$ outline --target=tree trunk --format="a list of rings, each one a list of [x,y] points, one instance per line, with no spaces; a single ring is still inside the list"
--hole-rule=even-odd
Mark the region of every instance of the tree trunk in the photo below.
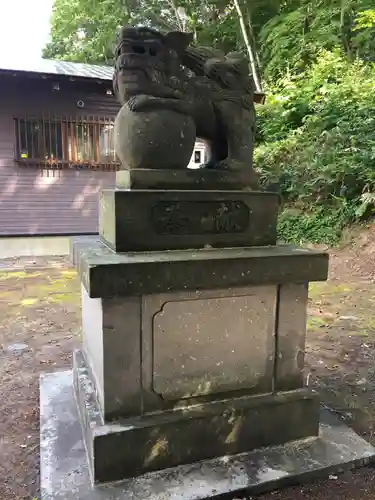
[[[126,11],[127,16],[129,19],[130,21],[132,18],[132,13],[131,8],[129,2],[129,0],[124,0],[125,11]]]
[[[249,7],[247,4],[246,8],[248,23],[249,31],[251,38],[251,43],[255,57],[257,67],[258,75],[260,82],[262,81],[262,70],[261,63],[259,55],[257,48],[256,39],[253,28],[251,12]]]
[[[176,19],[177,24],[179,31],[185,31],[185,24],[183,20],[181,18],[178,11],[178,7],[175,1],[176,0],[169,0],[169,4],[170,4],[174,12]]]
[[[352,11],[351,0],[341,0],[340,21],[340,36],[342,43],[343,48],[346,54],[349,61],[353,61],[352,40],[352,36],[351,25],[353,16]]]
[[[258,73],[256,64],[256,60],[253,49],[250,42],[243,14],[239,0],[233,0],[239,19],[241,31],[244,41],[248,54],[250,62],[250,65],[255,85],[256,91],[260,93],[262,89],[260,79]]]

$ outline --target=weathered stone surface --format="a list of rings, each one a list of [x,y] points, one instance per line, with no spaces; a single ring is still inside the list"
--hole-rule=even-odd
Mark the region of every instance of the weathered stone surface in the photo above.
[[[280,286],[279,295],[278,317],[277,328],[277,354],[275,380],[275,390],[292,390],[302,387],[304,382],[303,378],[306,330],[308,291],[308,284],[295,284],[291,283]]]
[[[70,238],[69,243],[69,260],[74,267],[77,263],[75,257],[76,259],[76,253],[74,249],[77,244],[81,245],[83,244],[89,247],[92,245],[96,246],[100,240],[100,238],[96,235],[89,235],[85,236],[75,236]]]
[[[120,189],[148,190],[152,189],[171,190],[242,190],[246,191],[256,187],[251,170],[241,169],[243,170],[233,171],[214,169],[186,169],[181,170],[161,169],[142,169],[120,170],[116,173],[116,186]],[[277,192],[279,189],[272,189],[272,192]]]
[[[122,107],[116,122],[116,151],[125,168],[166,168],[175,164],[175,168],[186,167],[190,158],[187,154],[193,132],[199,137],[209,141],[212,145],[212,157],[209,165],[219,169],[232,170],[249,169],[256,183],[256,174],[252,167],[252,159],[255,117],[254,108],[254,83],[245,58],[239,53],[224,54],[214,49],[205,47],[188,47],[193,39],[192,33],[172,32],[164,34],[150,28],[125,26],[120,32],[115,54],[114,92]],[[186,121],[191,120],[192,130]]]
[[[276,286],[268,286],[209,291],[159,294],[131,297],[120,297],[91,299],[82,286],[83,341],[82,347],[87,366],[95,389],[102,417],[107,421],[120,417],[137,416],[151,412],[172,409],[183,400],[183,406],[237,395],[240,390],[245,395],[271,392],[274,385],[274,374]]]
[[[185,169],[189,163],[193,151],[196,138],[196,131],[194,122],[190,116],[167,109],[160,109],[143,113],[137,113],[130,110],[126,103],[121,108],[116,118],[114,128],[114,143],[117,154],[125,169],[137,169],[141,168],[152,169]]]
[[[148,296],[144,298],[143,341],[152,345],[152,377],[151,382],[153,390],[164,399],[175,399],[226,393],[229,398],[230,391],[245,390],[247,394],[271,392],[273,387],[274,343],[274,335],[276,300],[276,286],[240,288],[228,290],[194,292]],[[143,360],[147,362],[147,348]]]
[[[86,290],[82,286],[82,309],[83,325],[82,346],[89,371],[93,380],[101,413],[104,419],[108,419],[115,415],[139,415],[141,411],[141,297],[136,297],[103,299],[91,299],[87,294]]]
[[[99,413],[94,390],[82,359],[77,352],[75,374],[76,398],[79,406],[89,457],[93,457],[92,464],[92,473],[95,481],[102,482],[118,480],[154,470],[158,470],[217,456],[244,452],[255,448],[318,435],[319,419],[319,404],[317,395],[307,390],[302,390],[259,396],[245,396],[182,407],[137,418],[130,418],[108,424],[101,424],[98,420]]]
[[[274,245],[276,241],[276,232],[278,201],[278,194],[272,193],[233,191],[181,191],[103,190],[100,197],[99,218],[99,230],[102,240],[115,252],[185,249],[189,248],[254,246]]]
[[[328,254],[321,252],[284,245],[260,248],[247,248],[211,249],[157,252],[144,252],[117,254],[113,252],[100,242],[96,243],[77,242],[74,248],[74,259],[83,284],[91,298],[108,297],[117,295],[130,296],[181,291],[207,290],[258,285],[281,284],[326,280],[328,271]]]
[[[242,454],[217,458],[148,474],[113,484],[92,486],[88,467],[81,426],[79,422],[73,394],[71,371],[43,375],[41,379],[40,397],[41,405],[41,500],[177,500],[207,500],[226,495],[239,498],[296,483],[324,477],[347,469],[364,465],[375,460],[375,448],[334,417],[326,410],[321,412],[320,438],[303,440],[280,446],[272,446]]]

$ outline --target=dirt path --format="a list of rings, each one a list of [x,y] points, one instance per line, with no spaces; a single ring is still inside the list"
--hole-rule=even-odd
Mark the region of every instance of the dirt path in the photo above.
[[[78,345],[81,325],[79,283],[75,273],[64,259],[17,259],[0,262],[0,500],[16,500],[38,498],[39,437],[38,392],[38,377],[41,372],[70,366],[72,349]],[[330,282],[311,285],[310,294],[306,364],[306,375],[309,385],[318,389],[324,401],[333,407],[359,432],[375,444],[375,225],[365,232],[359,233],[354,245],[331,252]],[[262,500],[375,500],[375,469],[365,468],[320,482],[263,495]]]
[[[363,281],[369,283],[375,283],[375,222],[363,228],[357,228],[353,230],[344,237],[344,242],[346,239],[346,243],[343,248],[330,251],[330,280],[345,282],[354,282]]]
[[[38,494],[39,444],[39,388],[38,379],[40,372],[70,366],[72,350],[76,342],[80,326],[80,301],[78,281],[75,272],[60,260],[52,268],[52,262],[48,263],[48,269],[36,269],[28,271],[0,272],[0,409],[0,500],[30,499]]]
[[[326,283],[312,284],[310,290],[310,298],[306,361],[306,377],[310,385],[318,391],[323,401],[345,419],[348,424],[375,446],[375,284],[365,282],[344,284],[336,281]],[[262,496],[263,500],[375,500],[375,469],[368,467],[333,477],[327,480],[292,488]]]

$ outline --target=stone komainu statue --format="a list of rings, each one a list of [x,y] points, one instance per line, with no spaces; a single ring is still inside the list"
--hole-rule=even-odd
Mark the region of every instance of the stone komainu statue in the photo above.
[[[249,73],[246,61],[241,54],[235,53],[223,54],[213,49],[202,47],[189,47],[192,40],[192,34],[180,32],[171,32],[164,34],[150,28],[134,27],[123,27],[120,33],[115,53],[114,89],[116,97],[127,111],[126,120],[132,122],[129,111],[143,116],[142,121],[150,113],[149,120],[162,120],[161,112],[168,110],[174,117],[171,122],[167,122],[163,135],[176,133],[178,126],[185,127],[184,137],[189,135],[187,123],[177,125],[178,120],[183,116],[192,120],[194,127],[193,145],[190,137],[185,157],[190,159],[195,136],[207,141],[211,146],[211,159],[206,166],[221,169],[237,170],[245,168],[252,171],[252,161],[255,115],[254,110],[254,83]],[[147,137],[147,131],[141,127],[142,143],[139,138],[137,148],[152,143],[154,138]],[[123,148],[122,140],[124,121],[121,128],[117,127],[118,149]],[[134,168],[134,162],[126,160],[130,166],[124,168]]]

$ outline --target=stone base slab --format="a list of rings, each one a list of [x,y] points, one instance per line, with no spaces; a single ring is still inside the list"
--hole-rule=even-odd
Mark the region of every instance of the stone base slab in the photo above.
[[[86,453],[73,390],[73,379],[71,371],[41,375],[40,385],[41,451],[41,500],[177,500],[197,500],[242,497],[248,494],[256,494],[312,479],[324,477],[348,469],[362,466],[375,461],[375,448],[325,410],[321,413],[320,437],[269,447],[238,455],[228,456],[147,474],[120,482],[98,486],[92,485],[86,457]]]
[[[99,206],[99,232],[103,241],[115,252],[124,252],[162,250],[172,250],[211,247],[221,248],[226,247],[256,246],[275,245],[278,205],[278,195],[272,192],[208,190],[116,190],[101,190]]]
[[[236,171],[213,169],[185,169],[181,170],[161,169],[143,169],[121,170],[116,173],[116,187],[122,189],[157,189],[200,190],[243,190],[248,191],[254,189],[258,189],[258,178],[252,168]]]
[[[209,402],[186,406],[177,401],[174,410],[156,412],[139,416],[103,423],[93,384],[79,352],[75,352],[74,378],[75,394],[78,405],[90,467],[95,482],[115,481],[149,472],[218,456],[240,453],[265,446],[279,444],[294,440],[319,435],[319,403],[317,394],[307,389],[255,396],[233,397]]]

